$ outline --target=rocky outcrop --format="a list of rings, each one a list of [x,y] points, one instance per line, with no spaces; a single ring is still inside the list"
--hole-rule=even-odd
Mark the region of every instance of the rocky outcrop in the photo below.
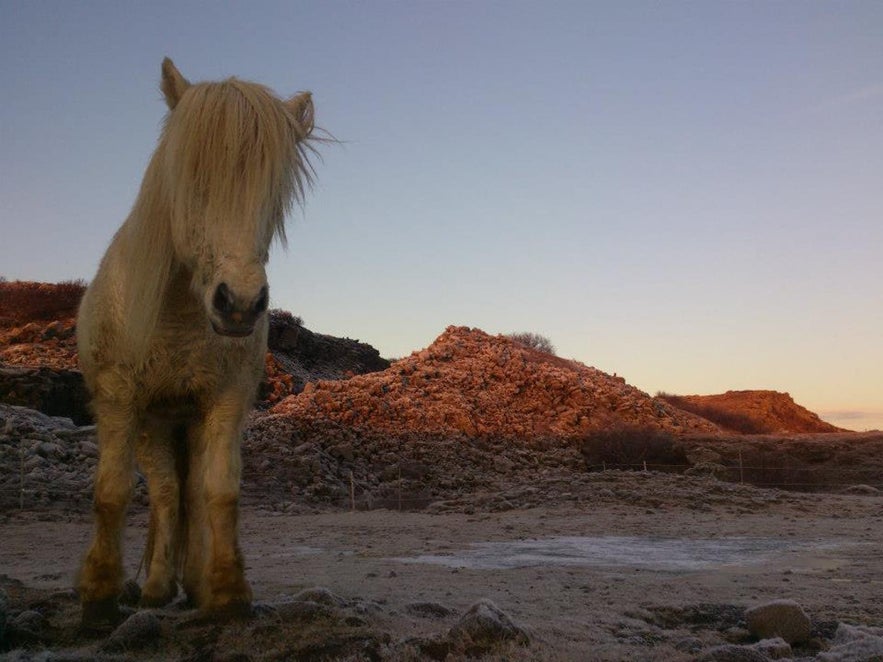
[[[843,430],[821,420],[818,415],[795,403],[790,394],[767,390],[741,390],[715,395],[688,395],[684,396],[660,394],[660,398],[674,406],[712,421],[727,431],[748,434],[785,434],[842,432]]]
[[[382,358],[374,347],[356,340],[315,333],[304,327],[299,319],[282,311],[271,311],[268,340],[269,352],[279,372],[290,375],[289,393],[300,393],[307,383],[319,380],[337,380],[368,373],[385,370],[391,363]]]
[[[677,432],[713,433],[718,430],[714,424],[655,399],[617,378],[580,363],[539,352],[504,336],[491,336],[478,329],[450,326],[431,346],[397,362],[387,370],[340,381],[321,381],[307,385],[302,393],[285,399],[271,411],[297,420],[328,420],[352,427],[392,433],[419,432],[432,434],[501,435],[532,438],[547,436],[573,437],[609,427],[628,426]]]

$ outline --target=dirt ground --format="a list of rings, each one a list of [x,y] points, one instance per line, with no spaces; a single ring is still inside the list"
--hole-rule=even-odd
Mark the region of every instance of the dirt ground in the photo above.
[[[251,619],[230,623],[205,622],[179,602],[154,613],[152,637],[96,638],[77,631],[78,609],[71,585],[91,531],[89,514],[70,510],[12,511],[0,516],[0,588],[6,591],[7,646],[9,659],[54,659],[45,650],[69,659],[353,659],[458,659],[470,651],[453,641],[457,626],[474,603],[489,599],[527,635],[499,646],[472,650],[497,660],[689,660],[722,643],[751,644],[743,610],[775,599],[795,599],[813,620],[813,640],[794,648],[793,656],[811,659],[829,649],[837,623],[883,628],[883,495],[802,495],[677,475],[607,471],[574,482],[571,492],[561,492],[562,477],[528,486],[508,485],[507,507],[499,508],[502,488],[473,494],[420,512],[303,510],[296,514],[275,511],[252,500],[242,509],[242,543],[257,606]],[[144,542],[146,516],[135,512],[126,533],[126,563],[133,578]],[[547,493],[558,495],[549,506],[520,507]],[[302,593],[316,586],[327,591]]]

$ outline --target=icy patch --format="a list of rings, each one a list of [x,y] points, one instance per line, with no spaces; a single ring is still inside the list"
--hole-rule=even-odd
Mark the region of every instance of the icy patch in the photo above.
[[[730,565],[756,565],[780,558],[783,553],[837,548],[837,543],[798,542],[767,538],[675,539],[644,537],[604,536],[600,537],[558,537],[534,540],[474,543],[467,549],[442,555],[426,554],[413,557],[400,557],[392,559],[399,562],[440,565],[449,567],[485,570],[508,569],[548,565],[571,566],[625,566],[674,571],[700,570]]]

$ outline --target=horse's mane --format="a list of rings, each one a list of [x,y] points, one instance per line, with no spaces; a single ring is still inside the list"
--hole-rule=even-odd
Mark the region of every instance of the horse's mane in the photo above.
[[[314,150],[312,104],[304,104],[299,118],[266,87],[231,77],[224,81],[191,85],[167,116],[156,150],[146,171],[138,197],[127,223],[133,250],[126,268],[131,291],[124,292],[129,342],[136,355],[141,356],[158,318],[161,303],[177,262],[203,254],[212,243],[226,236],[253,237],[256,255],[265,252],[273,238],[285,243],[284,219],[294,201],[302,202],[305,190],[311,185],[313,170],[308,157]]]

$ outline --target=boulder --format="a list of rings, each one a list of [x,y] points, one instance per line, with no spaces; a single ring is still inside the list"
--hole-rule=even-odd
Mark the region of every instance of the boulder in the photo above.
[[[160,622],[153,610],[143,610],[135,613],[118,626],[111,634],[101,647],[106,652],[120,652],[137,650],[158,644],[162,636],[162,630]]]
[[[528,645],[530,638],[523,628],[517,625],[501,610],[490,600],[484,599],[472,605],[458,622],[449,631],[448,638],[455,647],[469,655],[482,655],[501,643],[512,642],[522,645]]]
[[[749,631],[756,637],[760,639],[766,639],[780,637],[790,644],[801,643],[810,640],[812,624],[810,619],[798,603],[793,600],[783,599],[770,602],[747,610],[745,615]]]

